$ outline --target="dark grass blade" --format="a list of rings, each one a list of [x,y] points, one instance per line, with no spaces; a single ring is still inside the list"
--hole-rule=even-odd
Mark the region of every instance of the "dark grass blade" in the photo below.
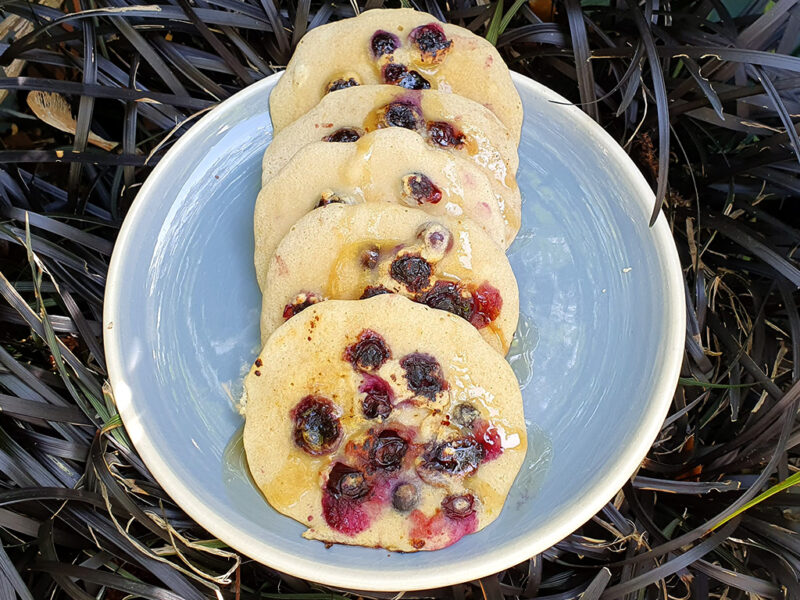
[[[781,598],[781,591],[778,586],[771,582],[727,569],[718,565],[713,564],[703,560],[698,560],[692,566],[693,570],[696,570],[723,583],[732,587],[738,589],[767,598]]]
[[[74,298],[67,288],[61,288],[60,293],[61,301],[69,314],[76,327],[79,334],[87,346],[93,363],[97,365],[97,369],[105,374],[106,368],[105,361],[98,334],[94,333]]]
[[[125,102],[125,108],[123,130],[121,144],[123,154],[133,155],[135,151],[138,116],[138,106],[136,102]],[[129,78],[128,85],[130,89],[135,89],[138,70],[141,61],[137,55],[131,62],[129,69]],[[129,189],[134,185],[135,177],[135,169],[131,166],[123,166],[123,173],[124,185]],[[117,200],[111,204],[111,213],[115,219],[119,219],[120,214],[119,207],[119,201]]]
[[[797,48],[800,37],[800,13],[795,6],[790,15],[779,44],[776,50],[778,54],[790,54]]]
[[[187,95],[180,95],[176,96],[168,94],[127,89],[117,89],[99,85],[89,86],[76,82],[71,82],[24,77],[0,78],[0,89],[23,90],[38,90],[58,93],[87,95],[92,97],[145,102],[156,102],[198,110],[205,108],[213,104],[206,100],[193,98]]]
[[[92,279],[96,282],[101,282],[104,278],[104,273],[107,267],[101,259],[89,253],[83,252],[79,249],[72,250],[61,246],[43,236],[36,234],[28,236],[25,229],[11,225],[0,224],[0,237],[19,246],[25,246],[28,240],[33,249],[42,255],[56,260],[62,265],[77,271],[85,272]]]
[[[69,564],[50,561],[39,561],[33,569],[67,578],[72,578],[88,582],[94,583],[132,595],[151,600],[184,600],[181,596],[168,590],[147,584],[95,569],[90,569]],[[87,599],[92,597],[86,595]]]
[[[17,163],[23,164],[28,163],[36,164],[45,163],[56,163],[79,164],[87,163],[98,165],[127,166],[141,166],[147,164],[154,166],[158,159],[147,161],[145,157],[134,155],[121,155],[107,154],[91,151],[79,153],[74,153],[69,150],[40,150],[0,151],[0,163],[8,164]]]
[[[152,534],[161,538],[165,543],[180,546],[183,554],[190,558],[198,558],[199,552],[187,546],[180,541],[172,539],[167,531],[156,525],[152,518],[145,513],[126,493],[116,480],[104,456],[105,442],[101,437],[97,436],[92,446],[91,453],[91,461],[93,472],[102,490],[104,497],[111,497],[117,505],[126,511],[129,515],[148,528]]]
[[[83,413],[76,408],[52,406],[45,403],[31,400],[25,400],[17,397],[0,394],[0,410],[19,419],[32,421],[40,424],[47,421],[51,421],[81,424],[89,424],[88,420]]]
[[[292,47],[294,48],[300,40],[305,34],[308,28],[308,24],[310,5],[311,4],[310,0],[299,0],[297,4],[292,37]]]
[[[620,85],[625,85],[621,101],[614,116],[618,117],[626,113],[639,89],[641,84],[641,63],[644,53],[644,44],[639,44],[629,66],[628,70],[620,81]]]
[[[120,32],[137,50],[142,57],[159,75],[161,79],[173,93],[179,96],[183,96],[187,95],[186,89],[177,77],[151,45],[147,41],[136,29],[123,19],[115,19],[111,22],[118,28]]]
[[[543,558],[539,555],[529,558],[525,584],[521,595],[525,598],[535,598],[541,585],[543,566]]]
[[[591,118],[598,121],[598,110],[596,105],[595,86],[593,71],[589,58],[589,47],[586,28],[584,22],[579,0],[565,0],[565,5],[568,17],[570,31],[572,35],[572,45],[575,58],[575,63],[578,76],[578,86],[581,103],[584,109]]]
[[[547,44],[559,47],[564,47],[567,43],[563,32],[558,26],[548,23],[532,24],[523,26],[516,28],[511,31],[506,31],[498,40],[497,47],[502,47],[521,42]]]
[[[681,57],[681,61],[691,76],[691,79],[686,79],[680,85],[670,92],[669,99],[672,101],[683,96],[686,90],[691,89],[693,82],[703,93],[719,118],[723,119],[723,108],[718,95],[707,78],[701,73],[701,69],[695,60],[689,57]],[[675,44],[675,39],[660,27],[655,27],[654,31],[658,37],[662,39],[669,44]]]
[[[49,217],[32,212],[20,210],[11,206],[0,207],[0,216],[22,222],[28,220],[31,226],[68,239],[88,248],[110,257],[114,245],[108,240]]]
[[[791,420],[785,418],[780,437],[769,462],[754,484],[748,489],[733,503],[721,512],[693,530],[663,543],[653,549],[631,558],[626,562],[639,562],[672,552],[708,533],[715,525],[734,513],[755,497],[775,469],[787,442],[791,428]],[[798,394],[793,394],[788,414],[792,414],[798,403]],[[659,532],[658,537],[664,539]]]
[[[171,20],[182,21],[187,17],[180,7],[163,5],[128,6],[86,10],[65,14],[39,5],[31,4],[37,12],[53,17],[48,23],[16,41],[0,58],[6,63],[18,57],[20,53],[42,44],[39,38],[48,35],[53,39],[60,39],[54,32],[64,25],[72,26],[77,22],[89,20],[103,16],[109,19],[143,56],[157,60],[156,70],[163,80],[175,93],[180,94],[183,85],[170,73],[167,65],[150,48],[146,39],[142,36],[127,22],[126,17],[130,17],[154,19],[156,24],[161,21],[180,28],[180,23],[172,23]],[[199,8],[194,12],[205,24],[226,26],[265,31],[271,30],[269,24],[251,15],[211,9]],[[4,8],[22,16],[27,16],[26,11],[29,7],[21,9],[18,4],[11,4]],[[115,12],[121,8],[125,9],[125,13]]]
[[[93,388],[96,384],[91,373],[71,351],[59,340],[55,336],[50,323],[36,316],[30,308],[15,291],[4,276],[0,272],[0,293],[26,320],[33,331],[44,341],[52,345],[53,357],[55,363],[60,366],[63,376],[69,378],[65,365],[69,365],[77,376],[77,382],[90,396],[94,395],[96,401],[99,397],[99,389]],[[69,380],[65,379],[70,393],[78,405],[89,418],[95,423],[101,422],[107,419],[108,415],[96,402],[90,407],[90,402]]]
[[[92,86],[97,84],[97,64],[95,59],[96,47],[94,23],[90,20],[86,20],[81,24],[83,31],[83,62],[82,69],[84,85]],[[79,104],[75,135],[73,145],[73,153],[81,153],[85,151],[88,141],[89,133],[92,121],[95,99],[89,96],[81,96]],[[80,213],[85,210],[84,202],[78,201],[78,188],[82,167],[80,161],[70,164],[69,177],[67,187],[69,203],[75,207],[75,212]]]
[[[653,36],[647,21],[637,6],[628,1],[628,8],[638,29],[648,62],[653,86],[659,128],[658,133],[658,167],[654,209],[651,215],[650,224],[654,224],[666,195],[668,180],[670,133],[669,125],[668,102],[663,74]]]
[[[47,382],[36,376],[34,369],[23,365],[1,346],[0,348],[0,363],[3,367],[4,372],[12,376],[14,382],[20,385],[14,389],[20,399],[28,399],[32,395],[33,399],[40,400],[59,406],[70,406],[69,402],[63,398],[59,392],[49,386]],[[3,382],[6,387],[12,387],[12,383],[7,379]]]
[[[274,71],[254,49],[231,26],[221,26],[222,31],[241,53],[245,59],[254,65],[260,71],[256,73],[252,73],[245,63],[242,63],[244,70],[250,77],[251,81],[254,81],[268,75],[272,74]]]
[[[661,480],[648,477],[638,476],[632,480],[633,489],[639,489],[679,494],[705,494],[713,492],[723,492],[740,490],[741,486],[739,482],[733,481],[707,482],[683,481]]]
[[[604,567],[597,572],[597,573],[581,596],[581,600],[597,600],[601,598],[611,578],[611,572],[608,568]]]
[[[131,560],[163,583],[170,589],[187,600],[204,600],[205,596],[187,580],[184,576],[168,563],[157,561],[143,554],[140,549],[131,542],[130,535],[126,536],[119,532],[117,528],[108,518],[96,513],[70,507],[64,517],[64,522],[78,532],[90,539],[94,538],[102,543],[102,547],[119,558]]]
[[[789,260],[768,246],[765,242],[760,240],[743,226],[730,219],[723,217],[709,216],[707,219],[709,224],[722,234],[728,237],[760,258],[795,285],[800,288],[800,269]]]
[[[500,26],[501,26],[503,11],[503,0],[498,0],[495,6],[492,18],[489,25],[486,35],[486,39],[491,43],[495,45],[501,32]]]
[[[247,85],[254,81],[244,67],[233,54],[216,36],[200,18],[194,9],[187,0],[177,0],[178,4],[189,18],[191,22],[197,29],[203,37],[211,46],[225,61],[244,84]]]
[[[447,21],[442,8],[439,3],[435,0],[425,0],[425,10],[441,21]]]
[[[22,600],[33,600],[33,596],[21,578],[17,570],[14,566],[2,545],[0,545],[0,573],[7,583]]]
[[[752,64],[795,72],[800,72],[800,58],[786,55],[780,55],[764,51],[735,48],[730,48],[713,46],[709,47],[698,46],[694,47],[687,46],[670,47],[666,46],[659,49],[659,53],[664,56],[676,56],[685,54],[692,58],[704,58],[713,57],[732,62]]]
[[[308,28],[309,30],[328,23],[333,13],[333,4],[325,4],[317,10],[310,22]]]
[[[779,117],[784,126],[787,135],[792,148],[799,161],[800,161],[800,137],[799,137],[792,119],[781,98],[771,81],[762,68],[755,66],[753,68],[772,102]]]
[[[153,41],[154,45],[167,57],[172,61],[182,74],[215,100],[219,101],[231,96],[228,92],[197,68],[190,61],[185,58],[183,54],[175,49],[174,45],[162,38],[155,38]]]
[[[290,49],[289,39],[283,26],[280,15],[278,11],[274,0],[259,0],[259,1],[270,24],[276,40],[279,53],[278,57],[280,62],[285,64],[288,61]]]
[[[39,549],[43,561],[57,561],[58,559],[54,538],[53,522],[49,521],[45,521],[41,525],[37,536]],[[50,572],[49,574],[58,585],[58,586],[66,591],[69,596],[75,600],[86,600],[92,597],[82,589],[70,578],[59,572]]]
[[[77,334],[78,330],[74,323],[69,318],[58,315],[51,316],[51,321],[54,331],[58,334]],[[5,306],[0,306],[0,321],[8,324],[21,325],[26,325],[27,322],[15,311],[9,307]],[[89,324],[93,331],[100,332],[100,326],[96,321]]]

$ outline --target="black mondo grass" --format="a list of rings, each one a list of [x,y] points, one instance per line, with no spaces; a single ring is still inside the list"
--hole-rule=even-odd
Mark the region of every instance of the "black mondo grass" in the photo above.
[[[657,196],[653,214],[665,213],[683,263],[688,314],[685,360],[670,414],[638,473],[598,515],[555,546],[504,572],[466,584],[403,595],[407,598],[641,599],[652,598],[800,598],[800,456],[800,314],[798,310],[800,223],[800,2],[795,0],[595,1],[405,0],[401,2],[463,26],[494,41],[511,67],[549,86],[580,106],[620,142],[652,184]],[[362,10],[401,3],[250,0],[38,0],[3,0],[0,9],[0,429],[0,598],[281,598],[307,600],[365,596],[344,590],[329,590],[271,570],[233,552],[189,519],[156,483],[128,442],[107,383],[102,344],[102,298],[115,235],[143,180],[164,153],[208,109],[246,85],[282,68],[305,31]],[[39,119],[27,99],[36,90],[67,106],[66,113]],[[97,137],[112,143],[110,150],[95,145]]]

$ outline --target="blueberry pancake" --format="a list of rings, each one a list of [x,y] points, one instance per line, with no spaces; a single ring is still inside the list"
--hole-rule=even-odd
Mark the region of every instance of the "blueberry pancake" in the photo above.
[[[301,148],[284,167],[262,189],[257,198],[255,210],[255,262],[263,265],[274,253],[276,246],[294,223],[313,209],[330,204],[389,203],[418,208],[433,217],[448,215],[469,218],[482,228],[493,241],[503,248],[507,247],[502,215],[488,180],[471,162],[458,156],[432,149],[416,134],[405,129],[391,128],[369,133],[353,144],[334,144],[315,142]],[[259,270],[257,274],[262,288],[265,271]]]
[[[479,102],[494,112],[510,131],[515,142],[519,141],[522,119],[522,105],[506,65],[494,46],[465,28],[440,22],[431,15],[411,9],[377,9],[367,11],[356,17],[317,27],[308,32],[299,43],[284,73],[270,96],[270,110],[275,130],[279,131],[311,109],[329,92],[348,87],[384,83],[411,89],[435,89],[460,95]]]
[[[518,162],[516,145],[506,128],[493,113],[478,103],[456,95],[432,90],[407,90],[396,86],[374,85],[347,88],[328,94],[309,112],[276,134],[265,152],[262,164],[262,185],[267,183],[291,158],[301,147],[313,142],[354,143],[366,133],[379,129],[394,127],[412,130],[422,136],[430,147],[457,154],[472,161],[489,179],[501,210],[505,217],[507,230],[514,235],[519,230],[521,199],[515,178]]]
[[[360,301],[330,301],[313,305],[273,332],[245,380],[246,414],[244,445],[251,475],[274,509],[306,525],[304,537],[330,543],[352,544],[403,551],[434,550],[451,545],[465,535],[481,529],[497,518],[526,453],[526,432],[520,392],[511,368],[466,321],[446,312],[434,310],[392,293]]]
[[[256,271],[265,271],[261,319],[262,343],[283,323],[312,304],[328,299],[355,300],[388,293],[398,293],[425,305],[455,314],[478,329],[486,341],[502,355],[506,354],[517,324],[519,307],[517,284],[509,263],[501,247],[492,242],[478,226],[468,219],[442,216],[434,217],[420,210],[386,203],[365,203],[354,205],[331,205],[314,210],[299,220],[281,241],[269,263],[256,265]]]

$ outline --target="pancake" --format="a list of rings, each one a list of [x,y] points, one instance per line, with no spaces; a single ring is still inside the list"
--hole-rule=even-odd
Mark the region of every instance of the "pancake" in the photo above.
[[[260,191],[255,208],[255,263],[264,263],[272,256],[280,240],[297,220],[318,206],[330,203],[366,203],[383,202],[416,207],[432,216],[448,215],[469,218],[481,227],[493,241],[502,247],[506,247],[503,219],[490,185],[486,178],[471,162],[458,156],[433,149],[416,133],[400,128],[391,128],[368,133],[354,144],[335,144],[315,142],[301,148],[291,159]],[[259,283],[263,287],[264,271],[258,271]]]
[[[262,185],[270,180],[300,148],[312,142],[327,141],[334,143],[355,142],[366,132],[389,127],[400,127],[416,131],[426,139],[431,146],[457,154],[470,160],[480,167],[491,183],[506,222],[507,229],[515,235],[519,228],[521,200],[515,178],[518,162],[516,146],[507,129],[493,113],[478,103],[456,95],[430,90],[415,91],[387,85],[352,87],[329,93],[309,112],[276,134],[265,152],[262,164]]]
[[[246,414],[244,445],[251,474],[267,500],[275,509],[308,527],[304,537],[321,541],[407,551],[440,549],[491,523],[499,513],[526,454],[526,433],[520,389],[509,365],[462,319],[391,294],[360,301],[328,301],[313,305],[281,326],[268,340],[245,380]]]
[[[412,89],[424,87],[457,94],[481,103],[496,114],[512,134],[515,143],[519,142],[522,120],[522,104],[506,65],[494,46],[483,38],[462,27],[438,21],[431,15],[414,9],[370,9],[355,17],[320,26],[309,31],[298,44],[285,72],[273,90],[270,99],[270,110],[275,130],[279,131],[314,107],[329,90],[356,85],[388,83]]]
[[[517,284],[506,255],[476,224],[466,218],[434,217],[420,210],[384,203],[367,203],[354,205],[334,204],[314,210],[299,220],[281,241],[269,263],[256,265],[256,271],[265,271],[261,319],[262,343],[281,324],[313,303],[328,299],[353,300],[383,293],[398,293],[424,304],[454,313],[473,324],[491,346],[503,355],[507,352],[517,325],[519,305]]]

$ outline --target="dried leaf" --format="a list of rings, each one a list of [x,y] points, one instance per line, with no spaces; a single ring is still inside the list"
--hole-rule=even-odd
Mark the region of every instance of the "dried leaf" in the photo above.
[[[54,92],[32,91],[27,94],[27,104],[38,118],[53,127],[75,136],[77,124],[76,120],[66,99],[61,95]],[[106,140],[90,131],[88,138],[88,142],[107,151],[112,151],[119,143]]]

